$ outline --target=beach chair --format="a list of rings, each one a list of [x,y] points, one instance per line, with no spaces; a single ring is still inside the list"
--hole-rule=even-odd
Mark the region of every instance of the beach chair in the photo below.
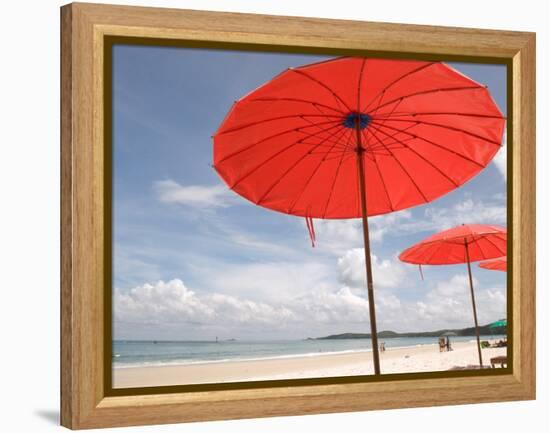
[[[470,364],[466,366],[454,366],[448,369],[448,371],[456,371],[469,370],[473,370],[490,369],[491,367],[487,365],[480,366],[479,364]]]
[[[501,368],[505,368],[503,367],[507,366],[507,356],[498,356],[490,359],[491,367],[495,369],[495,365],[500,365]]]

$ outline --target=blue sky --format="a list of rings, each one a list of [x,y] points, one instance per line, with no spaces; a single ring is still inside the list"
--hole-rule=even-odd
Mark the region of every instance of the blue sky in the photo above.
[[[113,249],[114,323],[115,339],[209,339],[214,338],[265,339],[303,338],[341,332],[365,332],[369,331],[360,220],[315,221],[318,244],[312,249],[303,218],[281,214],[254,205],[229,191],[212,168],[212,136],[234,101],[287,68],[321,60],[327,57],[284,54],[115,45],[113,61]],[[486,169],[465,185],[428,205],[370,219],[378,326],[378,330],[416,331],[473,325],[465,265],[424,268],[425,281],[421,281],[417,268],[401,263],[395,258],[400,251],[438,230],[462,223],[483,223],[506,224],[506,156],[504,147]],[[480,323],[487,323],[505,316],[505,273],[482,270],[473,265]],[[506,116],[506,71],[505,66],[451,63],[453,67],[488,87],[501,110]]]

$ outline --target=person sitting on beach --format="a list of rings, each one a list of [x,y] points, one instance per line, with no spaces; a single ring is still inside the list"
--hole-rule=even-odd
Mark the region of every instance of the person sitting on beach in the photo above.
[[[446,349],[446,345],[445,338],[443,337],[439,337],[439,348],[440,352],[442,352]]]

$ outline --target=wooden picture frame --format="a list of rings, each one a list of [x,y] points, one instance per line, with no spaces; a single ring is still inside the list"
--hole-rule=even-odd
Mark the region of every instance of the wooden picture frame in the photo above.
[[[535,395],[535,37],[533,33],[270,16],[76,3],[61,8],[61,389],[61,425],[74,429],[320,413],[534,399]],[[188,393],[171,391],[116,394],[106,386],[106,358],[111,342],[107,337],[110,302],[106,302],[105,277],[110,266],[106,246],[110,243],[109,220],[111,204],[105,192],[106,176],[110,169],[104,146],[106,135],[105,120],[112,114],[105,100],[104,72],[108,66],[106,52],[109,38],[129,38],[161,41],[168,45],[184,41],[189,45],[204,46],[211,44],[279,51],[373,53],[383,55],[478,60],[484,62],[497,60],[508,65],[510,94],[508,138],[509,171],[509,249],[513,271],[509,273],[509,320],[513,325],[511,333],[511,367],[498,374],[474,374],[406,376],[379,381],[303,382],[296,386],[288,381],[270,386],[197,388]]]

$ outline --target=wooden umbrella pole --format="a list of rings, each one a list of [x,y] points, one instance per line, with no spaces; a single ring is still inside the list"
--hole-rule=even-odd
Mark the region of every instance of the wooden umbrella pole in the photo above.
[[[356,119],[357,147],[356,151],[359,180],[363,230],[367,283],[371,334],[372,350],[373,355],[374,371],[375,375],[380,375],[380,367],[379,352],[375,312],[375,308],[370,248],[369,233],[368,224],[365,181],[363,157],[364,150],[361,143],[361,132],[359,119]]]
[[[482,355],[481,350],[479,329],[477,315],[475,299],[473,282],[471,268],[468,244],[465,238],[464,242],[465,246],[467,263],[469,278],[471,296],[475,326],[475,330],[477,342],[477,346],[479,361],[480,366],[483,366]]]

